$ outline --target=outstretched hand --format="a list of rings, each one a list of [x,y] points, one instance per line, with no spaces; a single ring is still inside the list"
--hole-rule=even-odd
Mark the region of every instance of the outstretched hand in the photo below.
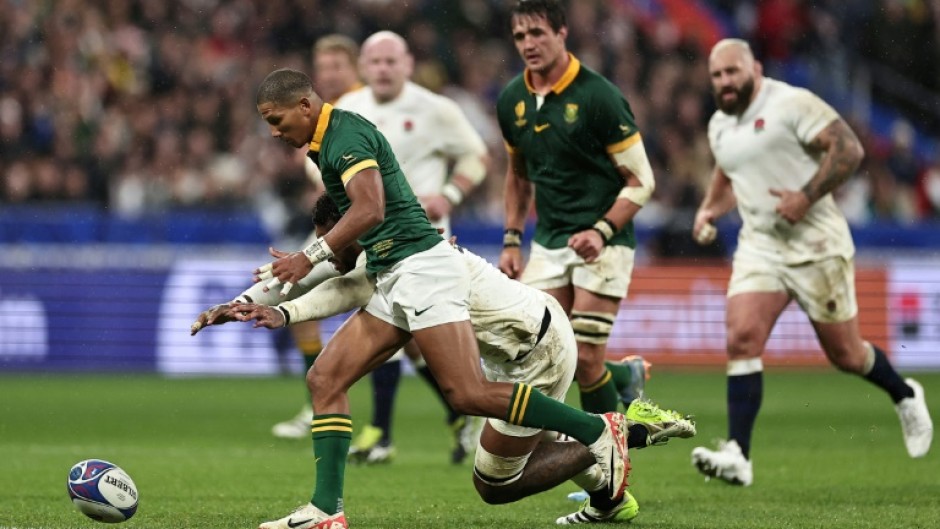
[[[285,326],[285,319],[280,310],[270,306],[250,303],[240,303],[233,306],[235,317],[238,321],[247,322],[255,320],[253,328],[264,327],[271,329],[277,329]]]
[[[254,270],[254,282],[268,281],[263,289],[266,293],[272,288],[284,284],[280,292],[281,296],[286,296],[295,284],[307,275],[312,270],[313,266],[307,256],[300,252],[287,253],[270,247],[268,252],[277,259],[271,263],[266,264]]]
[[[202,329],[211,325],[219,325],[230,322],[236,321],[235,315],[232,311],[232,303],[226,303],[213,306],[207,309],[198,315],[195,321],[191,326],[191,336],[195,335]]]

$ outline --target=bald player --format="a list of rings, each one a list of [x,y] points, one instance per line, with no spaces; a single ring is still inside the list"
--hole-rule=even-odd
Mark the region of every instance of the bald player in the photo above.
[[[317,40],[312,49],[314,75],[313,80],[315,88],[325,101],[332,104],[343,95],[362,88],[357,68],[358,64],[359,47],[353,39],[341,34],[329,34]],[[319,321],[307,321],[290,327],[290,333],[303,356],[306,373],[323,348]],[[292,418],[275,424],[272,428],[272,434],[277,437],[289,439],[306,439],[309,435],[310,423],[314,415],[309,404],[309,395],[305,395],[303,404],[299,412]],[[309,158],[305,157],[305,172],[318,189],[322,189],[322,182],[316,165]],[[304,245],[308,245],[315,240],[315,235],[311,233]]]
[[[347,94],[337,102],[337,108],[354,111],[374,123],[388,140],[408,181],[432,224],[444,230],[445,237],[450,237],[450,213],[481,183],[487,174],[488,154],[484,142],[456,103],[410,81],[415,64],[405,39],[390,31],[379,31],[363,41],[359,62],[360,71],[366,83],[363,89]],[[373,423],[363,428],[353,443],[350,454],[353,460],[371,463],[387,462],[394,454],[391,435],[393,406],[400,377],[403,354],[399,352],[387,363],[371,373],[373,392]],[[446,409],[446,421],[454,436],[451,462],[460,463],[475,446],[480,424],[455,412],[440,395]],[[414,363],[419,374],[439,393],[439,387],[412,342],[404,350]]]
[[[864,154],[858,138],[836,111],[813,93],[764,76],[746,41],[728,38],[715,45],[708,61],[714,97],[718,108],[709,123],[708,137],[716,162],[709,189],[695,216],[693,235],[700,244],[710,243],[718,233],[713,222],[736,206],[743,221],[727,294],[727,378],[728,440],[720,443],[717,451],[700,447],[692,452],[693,464],[706,476],[745,486],[752,484],[751,438],[763,393],[761,356],[771,331],[785,307],[795,299],[808,316],[829,361],[839,370],[860,376],[885,391],[896,406],[909,456],[922,457],[930,450],[933,428],[921,385],[912,379],[901,379],[883,350],[860,337],[854,279],[854,247],[848,225],[830,194],[852,176]]]

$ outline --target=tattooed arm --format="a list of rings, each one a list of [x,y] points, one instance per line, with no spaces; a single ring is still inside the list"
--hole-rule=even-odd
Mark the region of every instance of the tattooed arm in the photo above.
[[[844,183],[856,170],[864,156],[864,151],[858,138],[845,121],[838,118],[830,124],[810,142],[809,148],[825,152],[818,171],[808,183],[799,191],[772,189],[771,193],[781,199],[775,211],[792,224],[798,222],[803,218],[812,204]]]
[[[828,126],[810,143],[810,147],[827,153],[821,163],[819,172],[801,189],[810,201],[814,202],[837,188],[849,178],[858,167],[864,155],[864,151],[858,138],[844,120],[838,119]]]

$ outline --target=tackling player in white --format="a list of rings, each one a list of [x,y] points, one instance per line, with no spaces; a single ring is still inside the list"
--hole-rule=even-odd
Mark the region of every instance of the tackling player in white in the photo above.
[[[522,381],[562,402],[572,381],[577,359],[577,345],[568,319],[556,300],[548,294],[510,279],[480,257],[464,249],[459,250],[471,276],[470,316],[480,351],[484,373],[489,380],[508,382]],[[572,478],[581,486],[601,497],[606,495],[606,481],[587,448],[578,443],[554,442],[558,435],[490,418],[484,427],[475,455],[474,484],[482,499],[491,504],[509,503],[551,488]],[[248,289],[233,303],[213,307],[199,315],[192,329],[193,334],[209,324],[256,320],[255,327],[279,328],[289,323],[321,319],[366,305],[376,288],[371,279],[365,272],[364,256],[357,244],[336,253],[329,262],[321,263],[284,298],[273,292],[267,292],[258,284]],[[695,423],[674,412],[664,411],[649,402],[637,399],[628,410],[629,447],[639,448],[664,442],[670,437],[691,437],[695,435]],[[612,501],[608,510],[589,508],[556,520],[560,524],[584,523],[630,519],[636,515],[636,502],[628,492]],[[327,233],[341,216],[331,200],[325,195],[318,200],[314,216],[317,233]]]

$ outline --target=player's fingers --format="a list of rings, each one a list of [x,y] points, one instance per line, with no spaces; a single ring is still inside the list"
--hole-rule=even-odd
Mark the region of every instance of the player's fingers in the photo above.
[[[288,281],[289,282],[284,283],[283,287],[280,292],[281,296],[287,296],[293,286],[293,283]]]
[[[270,279],[270,280],[265,286],[265,291],[267,291],[280,285],[281,283],[280,279],[278,277],[274,277]]]
[[[197,320],[191,326],[191,336],[193,336],[204,326],[201,322]]]
[[[772,196],[780,197],[783,196],[783,190],[776,188],[770,188],[769,191]]]

